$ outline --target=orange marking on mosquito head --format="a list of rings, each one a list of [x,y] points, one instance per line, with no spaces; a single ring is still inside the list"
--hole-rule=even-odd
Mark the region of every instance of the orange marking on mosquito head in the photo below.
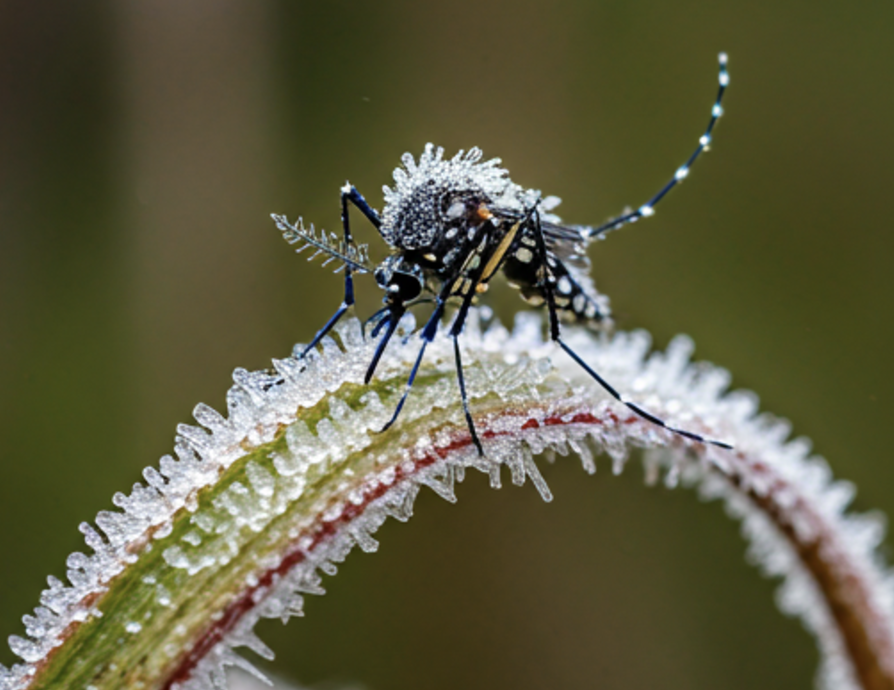
[[[493,217],[493,215],[484,203],[480,204],[476,214],[480,219],[484,221],[489,219]]]

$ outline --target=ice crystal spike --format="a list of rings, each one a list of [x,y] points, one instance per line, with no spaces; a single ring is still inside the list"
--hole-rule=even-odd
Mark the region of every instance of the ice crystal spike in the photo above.
[[[417,350],[413,341],[397,341],[385,352],[372,387],[361,385],[374,344],[363,340],[355,319],[338,326],[338,340],[325,340],[321,353],[275,360],[276,374],[237,370],[227,398],[227,417],[199,404],[193,413],[200,427],[179,426],[173,456],[144,471],[145,482],[112,498],[117,511],[102,511],[93,525],[81,525],[90,554],[74,553],[67,559],[68,585],[51,577],[34,613],[23,618],[26,637],[10,636],[9,645],[24,663],[0,670],[0,690],[23,690],[28,687],[159,688],[202,690],[225,687],[227,666],[258,673],[233,650],[241,645],[268,659],[273,653],[252,632],[259,618],[302,616],[305,595],[323,595],[322,574],[332,575],[354,546],[371,553],[379,544],[373,536],[386,519],[409,520],[419,489],[425,485],[450,502],[468,467],[484,473],[496,489],[504,465],[514,485],[530,481],[545,501],[553,498],[533,456],[577,454],[586,472],[596,471],[594,454],[605,453],[619,472],[634,448],[644,448],[647,481],[695,487],[704,498],[722,499],[749,539],[748,558],[766,574],[783,578],[777,599],[782,611],[799,616],[816,638],[822,655],[816,686],[830,689],[885,688],[894,680],[894,578],[875,551],[884,533],[879,518],[844,513],[855,492],[852,484],[834,480],[829,467],[802,438],[788,441],[789,424],[758,412],[754,395],[725,392],[729,374],[712,366],[689,363],[694,344],[687,338],[674,338],[666,352],[649,355],[650,340],[645,333],[621,333],[606,341],[572,329],[567,340],[620,386],[667,417],[705,433],[735,441],[735,453],[695,444],[655,427],[616,402],[542,338],[542,324],[534,314],[519,314],[513,333],[473,311],[466,334],[467,386],[486,455],[477,454],[458,404],[447,404],[456,384],[449,366],[453,346],[448,336],[434,339],[425,372],[426,382],[408,402],[404,417],[388,433],[378,434]],[[415,172],[443,154],[429,150],[418,163],[409,158],[396,183],[409,185]],[[453,159],[458,165],[480,160],[475,150]]]

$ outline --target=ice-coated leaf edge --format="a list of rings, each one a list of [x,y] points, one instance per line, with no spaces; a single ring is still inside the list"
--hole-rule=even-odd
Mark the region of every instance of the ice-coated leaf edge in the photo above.
[[[243,645],[268,658],[273,654],[252,632],[259,617],[300,615],[303,594],[322,594],[320,572],[330,573],[355,545],[374,551],[373,534],[388,516],[407,520],[420,485],[454,501],[453,484],[470,467],[487,473],[498,487],[501,463],[509,467],[514,484],[530,478],[547,501],[550,494],[532,458],[541,453],[578,454],[586,471],[596,471],[591,450],[609,454],[618,473],[632,447],[646,448],[647,478],[695,486],[705,498],[722,498],[750,541],[749,556],[766,574],[784,577],[777,601],[784,612],[799,616],[816,637],[821,653],[818,688],[894,688],[894,579],[875,551],[885,531],[878,517],[845,514],[854,487],[836,480],[803,438],[788,442],[788,424],[757,413],[757,398],[747,393],[724,394],[730,376],[720,368],[689,363],[692,342],[679,336],[666,351],[647,358],[650,338],[641,331],[604,340],[573,330],[568,341],[612,382],[651,410],[686,428],[734,443],[734,453],[687,442],[648,423],[612,401],[543,337],[540,318],[522,313],[511,335],[497,323],[482,330],[477,311],[463,337],[467,384],[487,457],[477,456],[459,410],[450,339],[435,340],[399,424],[386,434],[372,434],[386,421],[418,346],[411,336],[389,348],[372,387],[361,385],[372,345],[362,339],[357,321],[348,322],[309,359],[274,360],[274,370],[250,373],[237,368],[227,399],[227,419],[202,404],[194,412],[201,427],[179,425],[174,454],[144,472],[145,482],[112,500],[122,510],[100,512],[95,526],[80,526],[93,555],[73,554],[67,559],[69,585],[51,578],[33,615],[24,617],[27,638],[10,637],[10,646],[26,663],[0,669],[0,690],[72,687],[225,688],[225,666],[252,667],[232,650]]]

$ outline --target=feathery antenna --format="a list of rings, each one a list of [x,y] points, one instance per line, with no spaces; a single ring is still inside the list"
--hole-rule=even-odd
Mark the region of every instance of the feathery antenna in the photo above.
[[[322,262],[324,266],[335,260],[340,262],[339,268],[334,269],[336,273],[348,266],[356,273],[371,273],[373,269],[368,256],[368,244],[358,245],[346,242],[333,233],[329,233],[321,229],[318,235],[312,223],[308,229],[303,224],[303,219],[299,218],[295,224],[290,224],[285,216],[270,214],[288,244],[303,243],[295,252],[300,253],[309,248],[316,249],[308,259],[310,262],[321,254],[326,254],[327,258]]]
[[[727,69],[728,58],[726,52],[721,52],[718,56],[719,69],[718,78],[719,87],[707,128],[699,139],[697,147],[684,164],[676,170],[674,175],[657,194],[636,210],[623,213],[622,215],[595,228],[585,229],[588,237],[595,238],[629,223],[633,223],[640,219],[654,215],[654,207],[669,191],[686,178],[692,165],[702,152],[708,150],[712,139],[712,130],[723,113],[723,109],[721,103],[724,93],[729,83],[729,75]]]

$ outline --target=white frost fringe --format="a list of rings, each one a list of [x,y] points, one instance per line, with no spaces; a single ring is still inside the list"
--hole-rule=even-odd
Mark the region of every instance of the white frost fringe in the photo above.
[[[453,501],[453,484],[469,466],[487,472],[498,486],[500,462],[508,465],[517,484],[530,477],[547,501],[551,495],[532,460],[532,453],[575,451],[588,472],[596,470],[589,447],[610,454],[615,472],[622,468],[630,447],[647,447],[647,475],[655,481],[663,471],[665,483],[696,485],[704,498],[722,498],[750,542],[749,557],[766,574],[784,578],[776,601],[785,613],[798,616],[816,637],[823,656],[816,687],[839,690],[860,687],[843,641],[826,602],[790,542],[751,498],[756,495],[791,508],[790,519],[801,538],[823,533],[845,567],[862,582],[878,622],[873,635],[894,640],[894,579],[875,551],[885,531],[880,517],[844,514],[854,492],[851,483],[833,480],[825,460],[810,454],[810,443],[803,439],[788,441],[789,424],[757,413],[757,397],[747,392],[724,393],[730,377],[723,369],[688,362],[693,346],[688,337],[676,337],[665,352],[647,356],[651,342],[646,332],[622,333],[605,342],[585,332],[569,330],[569,343],[609,381],[650,410],[679,426],[733,443],[735,453],[685,442],[646,422],[599,426],[570,424],[522,430],[505,421],[507,436],[485,441],[486,459],[479,459],[473,448],[456,452],[394,487],[273,586],[266,596],[197,667],[184,689],[225,687],[225,666],[249,666],[232,649],[243,644],[268,657],[272,654],[251,632],[259,617],[288,617],[301,610],[300,593],[321,593],[319,571],[330,572],[357,543],[365,550],[375,550],[374,532],[388,516],[407,519],[420,484]],[[0,690],[25,689],[42,659],[61,643],[67,627],[97,615],[109,582],[139,558],[127,548],[144,541],[149,528],[164,535],[181,507],[195,508],[198,491],[216,481],[222,470],[245,455],[245,448],[270,442],[281,425],[295,422],[296,410],[312,406],[347,382],[361,383],[373,345],[360,339],[358,322],[351,320],[338,329],[344,350],[327,338],[323,353],[300,362],[294,357],[273,361],[279,376],[237,369],[227,398],[228,418],[200,403],[193,413],[201,427],[178,425],[174,453],[144,471],[145,483],[112,498],[120,512],[100,511],[93,526],[83,522],[80,528],[93,555],[74,553],[67,558],[69,585],[51,577],[34,613],[23,618],[27,637],[10,636],[10,647],[25,663],[0,668]],[[480,311],[471,318],[463,340],[471,398],[494,392],[507,401],[524,393],[548,404],[556,400],[624,418],[631,416],[594,385],[579,368],[543,338],[540,317],[521,313],[511,335],[497,323],[482,331],[477,322]],[[416,337],[390,345],[379,367],[381,376],[407,370],[418,350]],[[444,391],[414,390],[405,415],[419,418],[435,406],[444,407]],[[440,371],[452,367],[452,341],[439,337],[427,351],[427,360]],[[320,454],[346,453],[339,433],[325,439],[325,423],[310,440]],[[357,435],[357,444],[377,421],[366,420]],[[407,452],[410,459],[430,449],[431,441]],[[765,467],[764,473],[752,473],[754,458]],[[374,398],[367,407],[374,412],[382,406]],[[412,317],[406,317],[405,332],[413,330]]]

